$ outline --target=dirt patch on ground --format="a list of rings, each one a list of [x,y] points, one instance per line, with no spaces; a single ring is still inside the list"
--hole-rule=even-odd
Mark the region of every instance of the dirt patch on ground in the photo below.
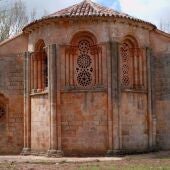
[[[0,170],[106,170],[159,170],[170,170],[170,151],[168,152],[164,152],[145,154],[120,157],[108,157],[82,158],[69,158],[65,157],[61,158],[49,158],[45,157],[29,156],[0,156]]]

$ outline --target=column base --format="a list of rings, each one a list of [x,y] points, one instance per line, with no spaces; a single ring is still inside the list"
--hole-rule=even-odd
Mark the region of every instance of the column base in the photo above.
[[[29,148],[23,148],[22,153],[21,151],[21,155],[25,156],[30,155],[31,155],[31,149]]]
[[[107,157],[118,156],[122,155],[122,151],[120,150],[108,150],[106,154]]]
[[[65,156],[64,155],[64,154],[62,150],[48,150],[47,155],[49,157],[53,157],[57,158]]]
[[[160,148],[157,146],[153,146],[149,148],[149,152],[156,152],[160,151]]]
[[[158,148],[154,147],[151,148],[143,150],[108,150],[106,154],[106,156],[110,157],[115,156],[121,156],[126,155],[129,154],[127,155],[137,154],[141,154],[154,152],[158,152],[160,150]]]

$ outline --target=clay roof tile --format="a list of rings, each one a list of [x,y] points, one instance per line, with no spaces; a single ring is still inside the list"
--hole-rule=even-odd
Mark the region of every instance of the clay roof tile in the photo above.
[[[35,21],[26,26],[23,30],[28,27],[40,21],[41,21],[52,18],[62,18],[66,17],[69,18],[82,16],[81,17],[101,17],[107,17],[124,18],[129,19],[135,21],[140,22],[151,25],[155,27],[154,25],[148,22],[146,22],[142,20],[136,18],[124,13],[116,11],[112,9],[108,8],[96,3],[91,1],[92,0],[85,0],[77,4],[71,6],[67,8],[63,9],[59,11],[44,17],[42,19],[38,20]]]

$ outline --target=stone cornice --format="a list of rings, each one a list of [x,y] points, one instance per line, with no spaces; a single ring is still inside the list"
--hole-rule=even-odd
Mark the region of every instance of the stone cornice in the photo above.
[[[107,17],[74,17],[72,18],[53,18],[42,20],[40,20],[36,22],[32,23],[23,29],[23,32],[26,33],[30,33],[41,27],[53,24],[58,25],[63,25],[67,24],[70,25],[83,23],[85,24],[89,23],[93,23],[98,24],[103,22],[114,23],[120,23],[130,25],[137,27],[143,28],[144,29],[151,30],[156,29],[156,26],[154,25],[143,22],[134,21],[130,19],[125,18]]]

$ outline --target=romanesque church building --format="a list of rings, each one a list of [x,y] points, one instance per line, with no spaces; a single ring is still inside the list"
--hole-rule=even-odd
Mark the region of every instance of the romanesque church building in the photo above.
[[[80,3],[59,11],[35,21],[24,27],[22,33],[10,39],[4,41],[0,43],[0,154],[44,154],[49,156],[100,155],[111,155],[119,153],[129,153],[148,152],[156,150],[170,150],[170,35],[157,29],[156,26],[150,23],[113,10],[100,5],[89,0],[85,0]]]

